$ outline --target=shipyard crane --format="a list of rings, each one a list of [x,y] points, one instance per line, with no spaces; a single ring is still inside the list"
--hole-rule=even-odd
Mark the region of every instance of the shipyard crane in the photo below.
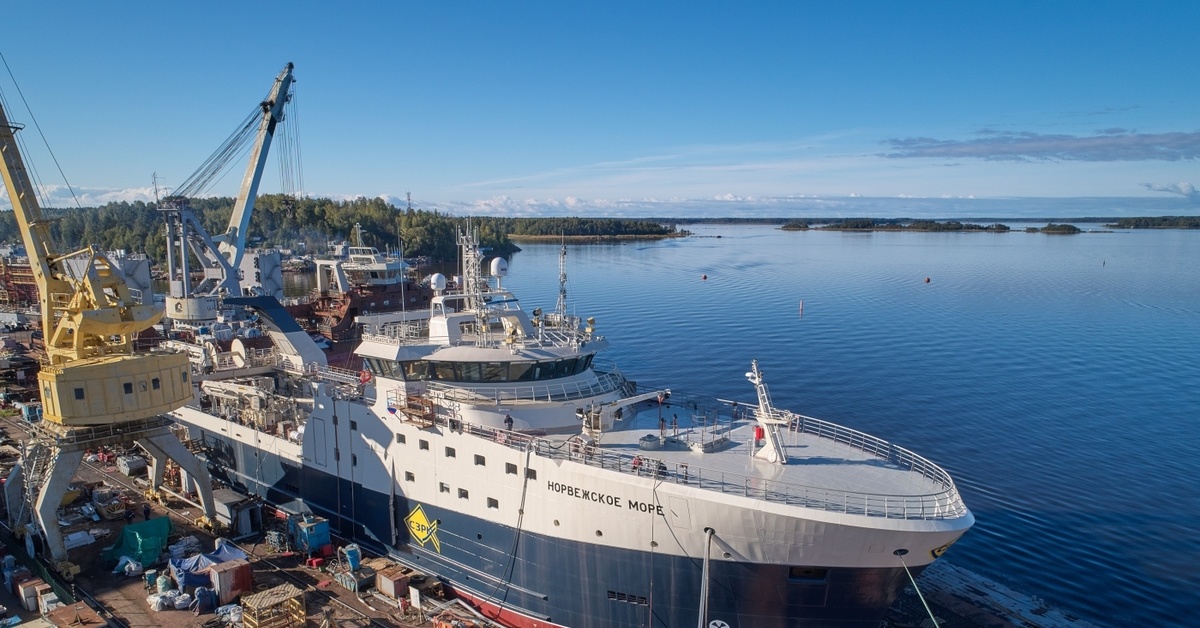
[[[167,458],[174,460],[196,480],[206,518],[214,515],[211,486],[207,470],[168,429],[170,421],[160,415],[182,407],[194,397],[187,354],[160,351],[134,352],[135,335],[153,326],[164,315],[160,305],[136,303],[123,277],[104,254],[91,246],[62,254],[52,240],[51,221],[44,216],[19,149],[15,133],[23,127],[11,124],[0,102],[0,168],[39,291],[46,354],[37,379],[43,406],[43,422],[35,427],[36,438],[28,445],[20,477],[25,495],[19,506],[8,509],[13,531],[37,533],[29,522],[36,513],[53,565],[68,578],[79,570],[69,561],[57,520],[56,508],[88,448],[134,441],[143,446],[153,457],[152,488],[161,484]],[[15,489],[8,484],[3,488],[9,496]]]
[[[159,202],[167,221],[168,271],[171,281],[166,303],[168,318],[184,321],[207,321],[216,318],[218,296],[242,296],[241,267],[246,245],[246,236],[263,170],[278,123],[284,120],[284,108],[291,98],[293,64],[289,62],[278,75],[266,99],[261,102],[258,109],[201,167],[170,196]],[[227,229],[221,234],[210,237],[186,200],[203,191],[239,152],[239,146],[248,139],[253,128],[257,128],[251,148],[249,160]],[[195,288],[190,285],[189,250],[201,262],[204,278]]]

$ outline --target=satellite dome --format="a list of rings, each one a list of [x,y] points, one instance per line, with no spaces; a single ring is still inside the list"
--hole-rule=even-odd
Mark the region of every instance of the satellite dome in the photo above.
[[[501,257],[496,257],[491,260],[490,267],[490,274],[494,277],[503,277],[508,275],[508,265],[506,260]]]
[[[436,291],[440,292],[445,290],[447,284],[446,277],[440,273],[434,273],[430,278],[430,286]]]

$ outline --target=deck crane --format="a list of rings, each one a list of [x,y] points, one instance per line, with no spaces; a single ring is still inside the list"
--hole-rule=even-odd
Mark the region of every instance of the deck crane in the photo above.
[[[171,279],[170,292],[166,299],[167,317],[179,321],[209,321],[216,318],[218,296],[242,296],[241,268],[246,246],[246,236],[265,164],[278,123],[284,120],[284,108],[291,98],[293,64],[289,62],[278,75],[266,99],[260,103],[259,108],[195,173],[159,205],[167,220],[168,272]],[[226,231],[215,236],[209,236],[186,200],[207,188],[233,157],[239,154],[240,143],[248,140],[255,126],[256,131],[243,181]],[[189,278],[189,250],[201,262],[204,278],[196,287],[191,286]],[[277,257],[271,268],[279,268]]]
[[[79,571],[69,560],[55,511],[87,448],[137,441],[152,455],[152,487],[160,486],[167,458],[173,459],[195,480],[206,518],[214,516],[211,483],[206,469],[169,430],[170,420],[161,416],[193,400],[190,366],[186,354],[160,351],[134,352],[134,336],[153,325],[164,315],[160,306],[135,303],[127,283],[106,256],[91,245],[63,255],[53,242],[50,220],[44,217],[14,135],[22,127],[11,124],[0,102],[0,168],[39,291],[46,354],[37,379],[43,406],[43,421],[35,426],[35,437],[28,446],[18,480],[23,489],[5,486],[6,495],[21,489],[26,494],[9,513],[13,531],[43,534],[52,564],[68,579]]]

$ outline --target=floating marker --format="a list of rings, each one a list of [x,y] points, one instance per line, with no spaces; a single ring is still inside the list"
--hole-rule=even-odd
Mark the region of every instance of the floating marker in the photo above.
[[[928,277],[927,276],[924,280],[925,283],[930,283],[930,278]]]

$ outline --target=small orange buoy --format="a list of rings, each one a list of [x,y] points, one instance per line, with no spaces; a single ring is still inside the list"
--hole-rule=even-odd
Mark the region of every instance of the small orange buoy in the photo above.
[[[924,280],[925,283],[930,283],[930,278],[928,277],[927,276]]]

